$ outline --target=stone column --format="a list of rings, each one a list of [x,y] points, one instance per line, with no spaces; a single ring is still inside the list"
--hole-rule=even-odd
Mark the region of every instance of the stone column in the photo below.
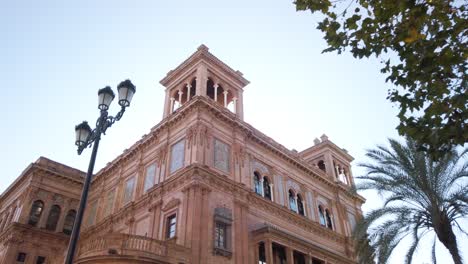
[[[234,113],[237,114],[237,97],[234,97],[233,100],[234,109]]]
[[[179,101],[179,106],[183,105],[182,104],[182,98],[183,92],[179,89],[178,93],[179,99],[178,97]]]
[[[65,219],[67,215],[69,210],[70,210],[69,206],[66,205],[65,204],[61,210],[61,212],[60,217],[57,224],[55,232],[62,232],[63,230],[63,224],[64,226]]]
[[[265,252],[266,260],[267,264],[273,264],[273,254],[272,243],[271,239],[267,239],[264,243],[265,243]]]
[[[295,212],[298,213],[298,205],[297,196],[295,193],[294,197],[295,203],[296,207],[295,205],[296,209],[295,207]]]
[[[243,120],[243,94],[242,96],[243,91],[239,89],[238,91],[237,89],[238,96],[238,100],[237,102],[238,104],[236,108],[236,113],[238,117],[242,120]]]
[[[270,188],[270,191],[271,201],[275,202],[274,201],[274,192],[275,194],[274,189],[273,187],[274,187],[272,183],[269,184]]]
[[[187,103],[190,99],[191,91],[191,85],[187,83],[186,85],[187,89]]]
[[[289,264],[294,264],[294,258],[293,249],[289,247],[286,247],[286,259],[287,257],[286,263]]]
[[[198,68],[197,67],[196,78],[196,95],[206,96],[207,94],[207,79],[208,75],[206,66],[204,64],[200,64]]]
[[[45,228],[48,216],[50,212],[51,206],[52,208],[52,203],[51,199],[46,199],[48,200],[44,201],[44,207],[39,221],[37,225],[38,228]]]
[[[170,99],[170,111],[168,112],[172,113],[174,110],[174,103],[175,99],[176,98],[172,97]]]
[[[217,102],[217,91],[219,86],[218,83],[215,83],[214,86],[214,101]]]
[[[185,245],[192,248],[193,264],[202,264],[206,263],[206,249],[207,245],[206,241],[210,238],[206,238],[208,223],[206,220],[208,213],[208,197],[210,190],[200,182],[194,181],[183,191],[189,192],[190,199],[189,200],[187,220],[186,230],[187,232]]]
[[[259,179],[260,185],[260,191],[263,198],[264,196],[264,189],[263,185],[264,181],[263,177],[260,177],[260,181]]]
[[[167,90],[166,89],[165,101],[163,117],[164,118],[170,114],[171,113],[170,104],[171,104],[170,101],[169,91]]]
[[[223,92],[224,96],[224,107],[227,107],[227,99],[228,91],[227,90]]]
[[[259,263],[259,248],[260,242],[256,243],[253,245],[255,246],[254,251],[254,262],[252,262],[256,264]]]
[[[160,222],[161,210],[162,200],[159,200],[154,203],[150,206],[148,210],[150,214],[149,236],[154,239],[158,239]]]

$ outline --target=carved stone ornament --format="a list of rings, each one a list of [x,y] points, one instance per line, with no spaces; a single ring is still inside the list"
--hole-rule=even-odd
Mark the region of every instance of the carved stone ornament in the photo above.
[[[290,179],[288,179],[287,184],[286,183],[288,191],[290,189],[292,189],[296,192],[294,193],[299,193],[301,189],[299,185],[299,184],[294,181],[293,181]]]
[[[187,129],[186,134],[187,141],[188,145],[187,147],[189,148],[196,145],[205,146],[208,148],[210,147],[211,136],[211,132],[209,128],[204,124],[198,122]]]
[[[157,152],[157,159],[158,167],[161,167],[165,160],[166,159],[168,146],[167,144],[163,144],[165,145],[161,146]]]
[[[162,209],[164,211],[170,210],[171,209],[177,206],[181,203],[180,199],[173,199],[169,201]]]
[[[252,170],[254,171],[258,171],[261,173],[259,174],[265,175],[269,174],[269,170],[267,166],[264,164],[255,159],[254,158],[251,162]]]
[[[52,198],[53,202],[60,204],[63,204],[64,200],[64,197],[58,194],[54,194]]]
[[[242,167],[244,167],[244,164],[246,153],[244,148],[240,143],[236,142],[233,145],[234,161]]]

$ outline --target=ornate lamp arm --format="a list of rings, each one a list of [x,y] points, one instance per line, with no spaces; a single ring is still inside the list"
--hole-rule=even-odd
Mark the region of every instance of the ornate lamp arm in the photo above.
[[[122,117],[125,111],[126,107],[122,106],[120,111],[117,113],[115,117],[111,116],[109,116],[107,110],[101,110],[100,115],[96,122],[96,128],[92,130],[86,140],[86,143],[80,146],[78,146],[78,150],[77,150],[79,155],[82,153],[85,148],[90,147],[92,146],[93,142],[95,142],[97,138],[101,138],[101,134],[105,134],[108,128],[112,126],[115,122],[120,120]]]

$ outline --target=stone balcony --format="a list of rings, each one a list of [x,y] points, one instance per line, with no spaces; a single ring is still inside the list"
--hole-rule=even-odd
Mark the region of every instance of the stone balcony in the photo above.
[[[80,244],[76,264],[92,263],[95,264],[120,263],[155,263],[159,264],[174,263],[190,263],[190,249],[184,247],[179,245],[175,244],[175,240],[162,241],[142,236],[118,233],[113,233],[102,236],[84,239]]]

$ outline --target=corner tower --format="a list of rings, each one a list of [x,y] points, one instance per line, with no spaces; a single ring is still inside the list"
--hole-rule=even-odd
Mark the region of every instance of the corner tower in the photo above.
[[[169,71],[167,75],[159,82],[166,88],[165,93],[165,101],[163,118],[165,118],[197,96],[201,96],[209,98],[215,102],[217,106],[226,108],[233,112],[239,119],[243,120],[243,88],[250,82],[244,78],[242,72],[234,70],[210,53],[208,47],[201,45],[190,57],[173,70]]]

